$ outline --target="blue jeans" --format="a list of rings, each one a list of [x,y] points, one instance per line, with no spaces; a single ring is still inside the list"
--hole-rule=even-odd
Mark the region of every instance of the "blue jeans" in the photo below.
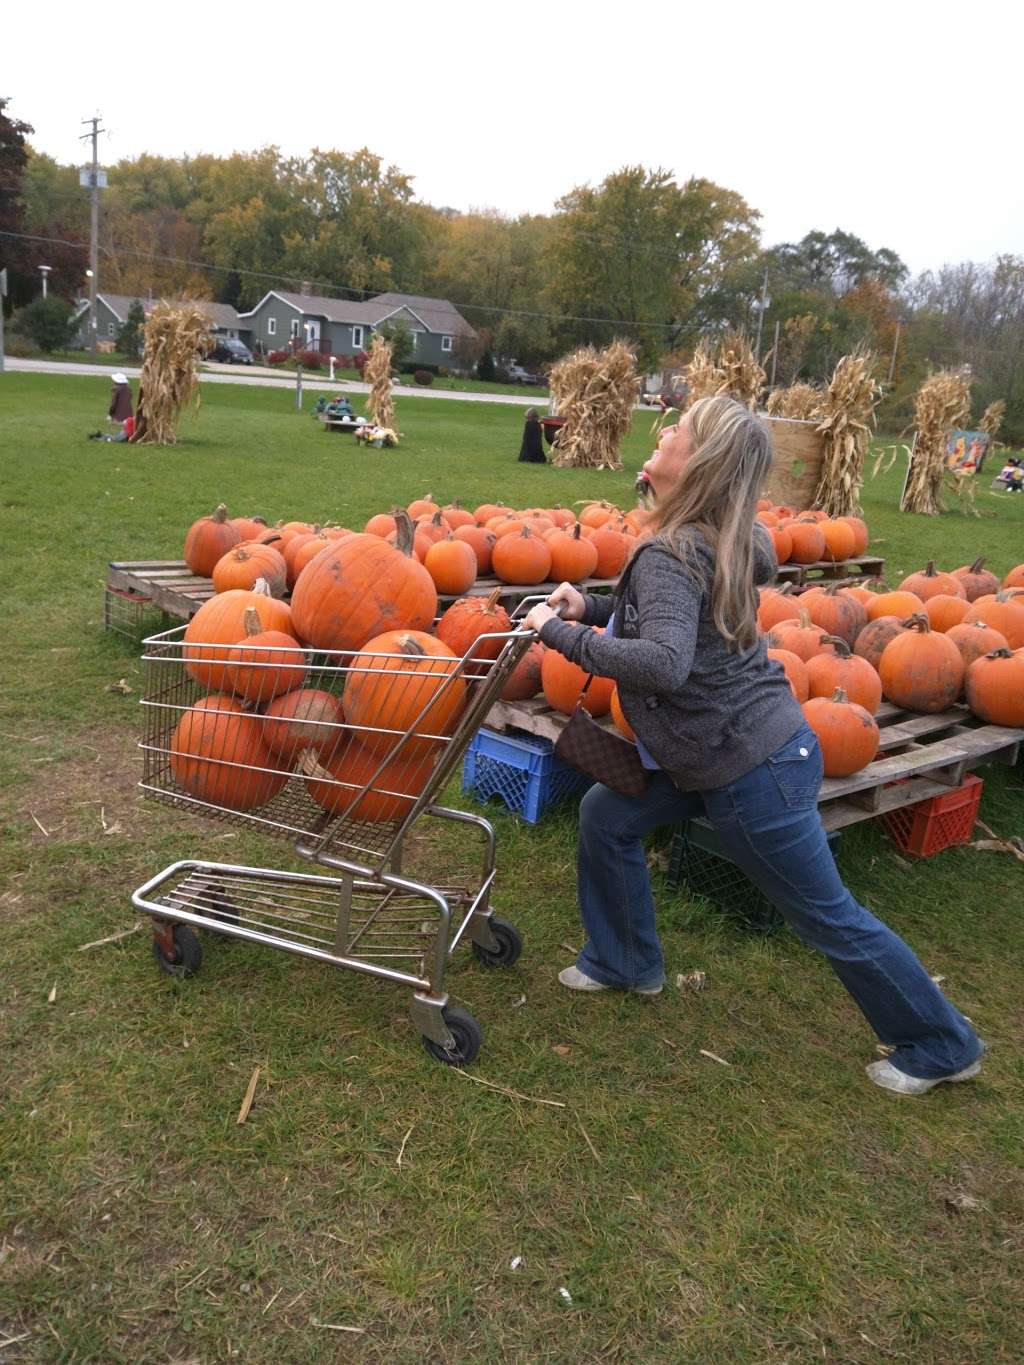
[[[931,1079],[960,1071],[979,1058],[984,1048],[968,1021],[950,1005],[906,943],[854,899],[839,877],[816,807],[823,766],[815,734],[806,725],[763,763],[727,786],[702,792],[681,792],[663,771],[654,772],[647,792],[641,798],[626,798],[597,783],[581,802],[578,853],[578,888],[581,912],[588,939],[577,960],[578,969],[605,985],[623,988],[648,987],[664,982],[664,967],[642,837],[654,827],[706,814],[730,858],[762,891],[806,944],[823,953],[881,1041],[896,1049],[889,1061],[910,1076]]]

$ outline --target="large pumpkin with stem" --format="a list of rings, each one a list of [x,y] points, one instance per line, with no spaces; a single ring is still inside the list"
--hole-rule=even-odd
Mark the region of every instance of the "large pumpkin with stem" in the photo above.
[[[993,573],[984,568],[985,558],[979,557],[969,565],[962,566],[952,572],[960,582],[968,602],[972,602],[981,595],[998,593],[1000,586],[999,578]]]
[[[798,564],[810,564],[822,561],[826,547],[825,537],[817,520],[809,518],[792,522],[787,528],[792,539],[791,561]]]
[[[547,649],[544,653],[541,668],[542,691],[550,706],[566,715],[573,713],[581,699],[581,691],[589,675],[581,668],[553,649]],[[595,675],[582,699],[583,708],[593,717],[603,716],[609,712],[615,683],[613,679],[601,677]],[[593,627],[579,627],[584,630]]]
[[[1024,589],[1024,562],[1010,569],[1002,581],[1001,585],[1004,590],[1016,588]]]
[[[867,623],[854,641],[853,653],[863,658],[877,671],[881,656],[885,648],[892,639],[906,631],[906,627],[898,617],[886,615],[875,618]]]
[[[953,574],[936,570],[933,561],[928,561],[924,570],[908,575],[900,585],[900,591],[914,593],[923,603],[933,596],[940,594],[963,596],[965,592],[960,580]]]
[[[520,657],[499,694],[501,701],[519,701],[533,698],[541,691],[541,670],[545,647],[538,641],[534,641]]]
[[[823,640],[827,639],[827,633],[813,623],[807,610],[799,606],[796,618],[783,621],[773,627],[769,635],[770,646],[790,651],[805,661],[810,659],[823,650]]]
[[[240,542],[242,538],[239,530],[228,518],[226,505],[220,503],[213,513],[194,522],[187,533],[184,545],[183,558],[192,573],[202,577],[210,577],[216,564],[232,547]]]
[[[287,589],[287,568],[284,558],[273,545],[252,542],[236,545],[219,560],[212,570],[212,580],[215,591],[219,593],[235,589],[252,589],[259,578],[265,580],[273,597],[283,597]]]
[[[840,637],[851,647],[867,622],[866,608],[854,597],[843,593],[840,582],[835,582],[821,589],[813,589],[801,595],[800,604],[805,607],[812,621],[830,636]]]
[[[466,684],[452,650],[442,641],[421,631],[403,630],[383,633],[365,643],[364,650],[352,660],[343,698],[346,720],[356,728],[357,742],[377,754],[390,754],[405,761],[425,756],[445,742],[429,736],[450,736],[466,703]],[[414,734],[403,742],[402,735],[409,730]]]
[[[492,572],[492,554],[496,539],[492,532],[474,524],[457,527],[453,533],[456,540],[470,545],[476,555],[478,576],[486,576]]]
[[[432,626],[437,610],[437,592],[429,573],[412,554],[413,531],[408,515],[400,510],[398,515],[399,543],[393,547],[374,535],[357,534],[332,542],[306,566],[296,584],[291,604],[296,635],[304,642],[321,650],[342,652],[358,650],[383,631],[397,629],[424,631]]]
[[[768,632],[780,622],[795,619],[795,614],[798,609],[797,598],[791,595],[792,584],[784,584],[780,588],[768,587],[761,590],[757,614],[757,625],[762,632]]]
[[[770,647],[766,650],[768,657],[783,668],[795,699],[801,704],[809,699],[808,663],[796,654],[786,649]]]
[[[849,700],[842,689],[836,689],[830,698],[814,697],[804,703],[802,710],[808,724],[815,731],[822,753],[825,777],[842,777],[859,771],[872,761],[878,749],[879,731],[877,724],[865,708]]]
[[[582,537],[582,525],[577,523],[571,532],[559,528],[552,531],[545,541],[550,554],[550,573],[552,581],[579,582],[595,573],[599,557],[597,546],[594,541]]]
[[[1024,647],[1024,596],[1014,598],[1012,589],[1001,591],[990,598],[986,596],[978,599],[972,605],[972,619],[979,619],[1004,635],[1011,650]]]
[[[267,702],[280,695],[302,686],[306,677],[307,665],[305,656],[295,638],[281,631],[264,629],[257,611],[249,606],[243,616],[245,632],[242,640],[229,652],[225,674],[228,687],[235,695],[255,704]]]
[[[449,596],[465,593],[475,581],[478,569],[477,557],[472,547],[450,534],[431,546],[424,559],[424,565],[433,580],[438,593]]]
[[[472,649],[472,658],[491,662],[497,658],[506,642],[504,635],[511,631],[512,625],[507,611],[499,604],[502,588],[495,588],[488,597],[475,596],[463,597],[454,602],[441,617],[436,628],[436,637],[450,649],[455,657],[461,659]],[[481,635],[495,637],[481,639]]]
[[[1024,654],[1005,648],[999,648],[973,661],[967,671],[965,685],[966,700],[972,711],[982,719],[992,724],[1014,728],[1024,727]]]
[[[947,636],[959,649],[967,671],[975,660],[995,650],[1008,647],[1005,637],[998,631],[979,620],[966,619],[946,632]]]
[[[293,634],[291,609],[287,604],[272,597],[264,580],[259,580],[252,590],[237,589],[217,594],[202,604],[185,629],[182,657],[188,674],[204,688],[215,692],[229,691],[228,661],[231,648],[246,636],[245,614],[248,609],[256,610],[262,629]]]
[[[281,765],[292,766],[304,749],[310,748],[320,754],[332,754],[347,737],[343,729],[344,715],[340,701],[335,695],[322,689],[298,688],[275,698],[263,708],[262,733],[265,744]]]
[[[845,639],[835,636],[828,640],[834,647],[834,654],[818,654],[806,663],[809,697],[832,697],[837,688],[842,689],[850,700],[874,715],[882,700],[882,686],[878,673],[865,659],[853,653]]]
[[[932,630],[924,613],[920,613],[905,621],[906,631],[889,642],[881,656],[879,669],[884,695],[896,705],[918,712],[937,713],[952,705],[958,697],[964,678],[963,660],[957,647],[946,635]]]
[[[237,811],[248,811],[265,805],[284,787],[288,774],[276,771],[281,765],[263,742],[260,717],[242,709],[243,703],[237,698],[216,693],[200,700],[182,716],[170,739],[170,767],[178,786],[198,800]]]
[[[331,755],[323,756],[307,780],[308,791],[317,804],[330,813],[343,816],[352,821],[366,821],[372,823],[389,823],[403,820],[430,779],[433,764],[421,759],[386,759],[353,739]],[[362,794],[368,783],[371,789]]]
[[[819,526],[825,541],[823,559],[835,562],[848,560],[856,554],[857,537],[854,528],[841,519],[833,520],[820,521]]]
[[[492,568],[497,577],[510,584],[531,585],[543,582],[548,578],[551,568],[551,553],[542,539],[525,526],[519,534],[506,536],[498,540],[492,551]]]

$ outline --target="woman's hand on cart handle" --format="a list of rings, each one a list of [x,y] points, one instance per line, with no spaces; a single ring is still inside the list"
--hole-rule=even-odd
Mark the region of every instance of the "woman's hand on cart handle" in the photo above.
[[[523,624],[528,629],[539,631],[548,620],[558,618],[570,621],[577,621],[582,619],[585,609],[585,602],[581,593],[568,582],[562,582],[548,598],[546,603],[538,603],[528,613]]]

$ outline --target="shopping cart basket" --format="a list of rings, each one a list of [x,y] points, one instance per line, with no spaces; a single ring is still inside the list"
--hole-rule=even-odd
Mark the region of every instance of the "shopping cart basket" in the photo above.
[[[133,905],[153,918],[155,959],[161,968],[174,975],[192,975],[203,960],[197,928],[380,978],[412,988],[411,1015],[429,1053],[447,1064],[468,1065],[478,1053],[482,1032],[470,1013],[449,1003],[443,987],[447,960],[464,937],[487,966],[512,966],[522,950],[517,928],[492,914],[490,892],[495,873],[495,831],[485,818],[435,804],[435,799],[535,633],[518,628],[479,637],[461,659],[419,653],[428,637],[402,643],[407,652],[345,654],[271,646],[248,650],[185,641],[185,626],[146,639],[142,790],[151,797],[289,840],[300,855],[332,873],[298,873],[198,860],[178,860],[133,893]],[[472,827],[483,840],[482,867],[471,885],[430,885],[402,876],[403,842],[418,819],[426,815]]]

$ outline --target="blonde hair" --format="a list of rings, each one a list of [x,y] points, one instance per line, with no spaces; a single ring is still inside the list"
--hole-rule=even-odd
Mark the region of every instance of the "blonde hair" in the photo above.
[[[698,573],[695,532],[699,532],[714,552],[715,564],[711,600],[715,626],[731,648],[748,650],[757,640],[757,596],[754,580],[754,528],[757,500],[773,456],[767,427],[739,402],[724,395],[699,399],[687,412],[693,451],[675,486],[659,499],[654,514],[655,534],[693,573]]]

